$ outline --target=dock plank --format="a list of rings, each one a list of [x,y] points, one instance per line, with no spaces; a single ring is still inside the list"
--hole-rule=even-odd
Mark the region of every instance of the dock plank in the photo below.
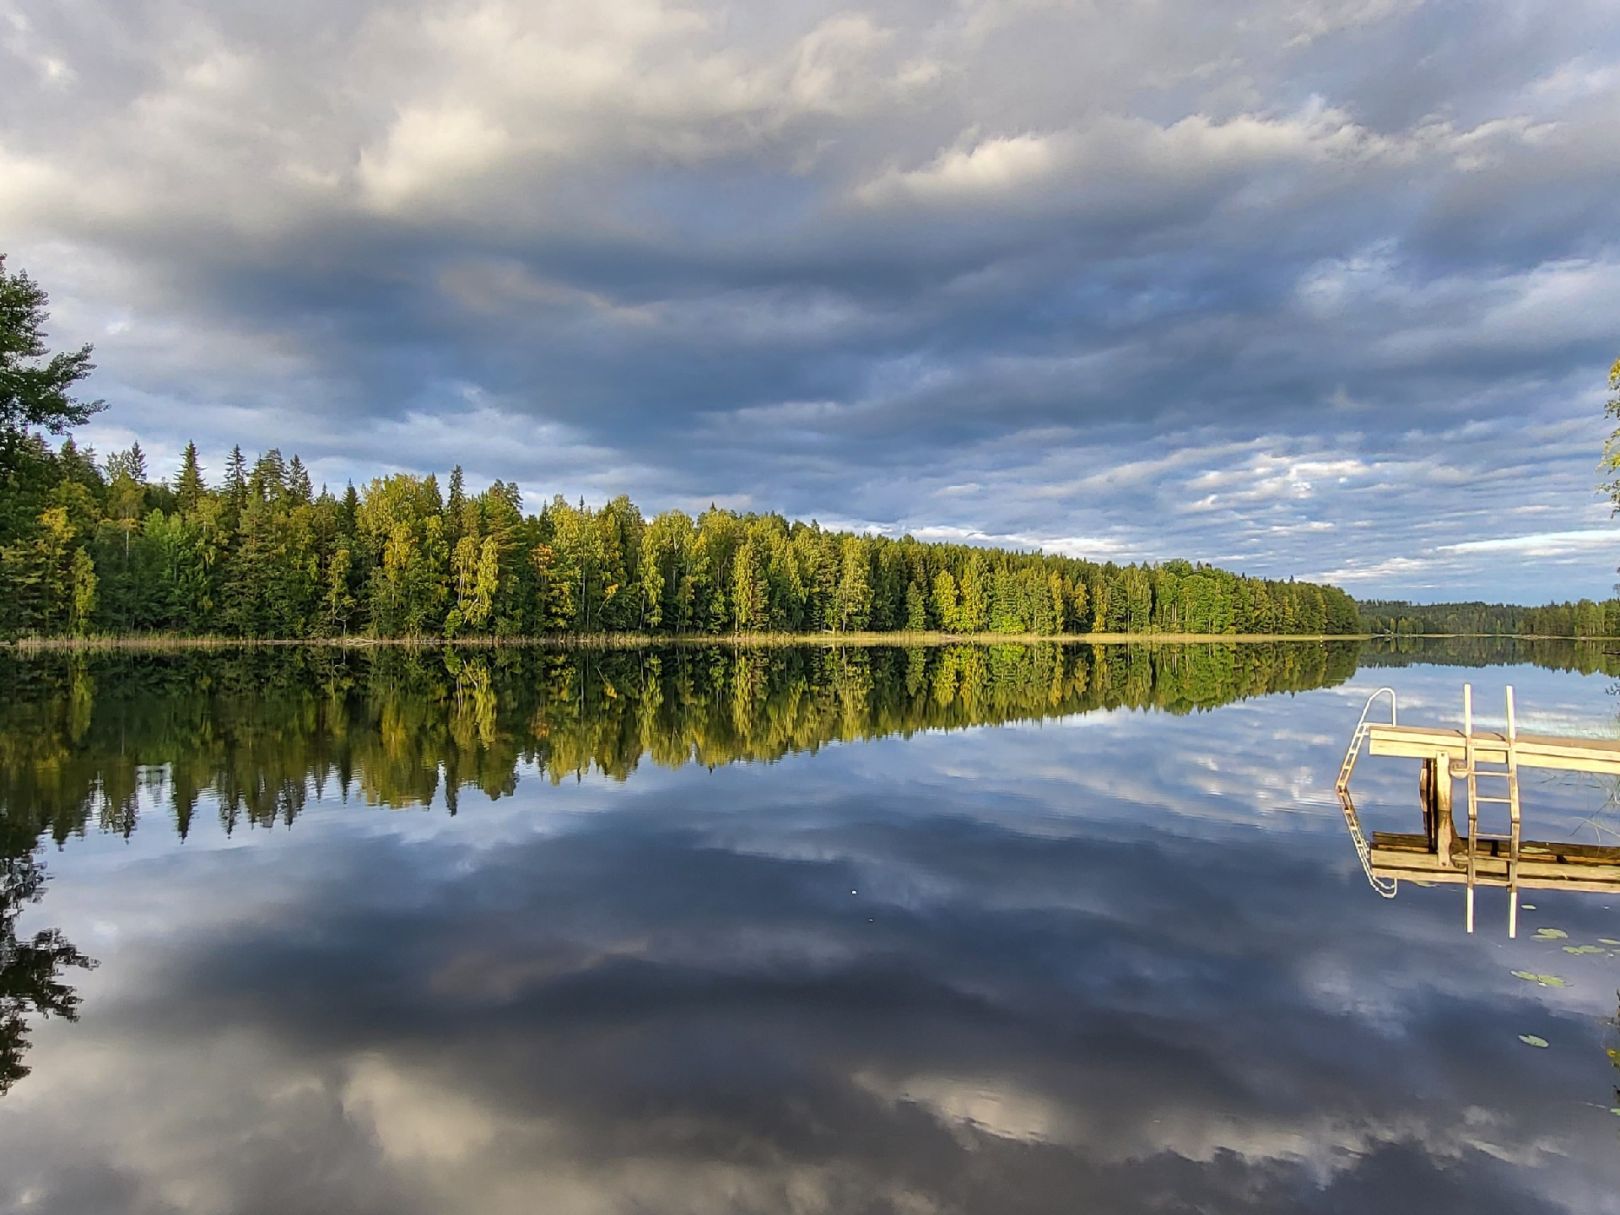
[[[1524,841],[1520,846],[1519,888],[1576,890],[1594,892],[1620,892],[1620,848],[1559,842]],[[1448,865],[1445,858],[1430,849],[1427,834],[1373,832],[1370,851],[1373,872],[1380,877],[1466,885],[1466,871]],[[1491,848],[1476,853],[1476,885],[1507,886],[1507,857],[1498,854],[1494,840]]]
[[[1519,734],[1513,745],[1519,767],[1558,769],[1620,776],[1620,741]],[[1459,730],[1429,727],[1373,725],[1368,734],[1368,754],[1378,756],[1430,759],[1444,752],[1451,760],[1462,761],[1466,752],[1465,735]],[[1480,763],[1505,763],[1509,744],[1503,734],[1474,732],[1475,757]]]

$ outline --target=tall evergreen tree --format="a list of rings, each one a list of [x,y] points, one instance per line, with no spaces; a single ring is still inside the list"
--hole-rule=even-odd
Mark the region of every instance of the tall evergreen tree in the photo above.
[[[188,442],[183,452],[181,469],[177,479],[175,488],[177,504],[181,512],[189,515],[196,511],[207,489],[195,442]]]
[[[305,504],[311,502],[314,496],[311,478],[301,458],[295,453],[288,464],[286,474],[286,486],[288,492],[295,502]]]

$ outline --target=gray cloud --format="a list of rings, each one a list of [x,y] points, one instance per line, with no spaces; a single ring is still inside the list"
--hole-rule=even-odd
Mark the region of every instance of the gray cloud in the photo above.
[[[268,11],[152,1],[64,6],[14,0],[0,9],[0,71],[17,82],[0,113],[0,225],[9,255],[54,290],[58,339],[96,341],[109,412],[86,432],[103,449],[138,434],[166,466],[195,437],[216,469],[228,445],[296,447],[329,480],[464,460],[474,481],[513,476],[534,495],[631,492],[649,509],[720,501],[914,534],[962,535],[1115,558],[1194,557],[1275,575],[1335,576],[1354,592],[1529,597],[1607,593],[1617,559],[1593,485],[1620,294],[1616,39],[1602,5],[1351,2],[1093,7],[1046,0],[798,6],[789,15],[720,4],[294,3]]]

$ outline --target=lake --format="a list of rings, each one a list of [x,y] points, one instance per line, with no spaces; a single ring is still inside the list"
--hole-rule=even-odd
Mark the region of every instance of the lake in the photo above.
[[[606,651],[277,649],[0,656],[0,841],[6,860],[0,929],[0,1209],[33,1212],[689,1213],[738,1212],[1620,1212],[1618,901],[1609,895],[1527,892],[1519,939],[1508,940],[1504,892],[1482,891],[1478,933],[1465,935],[1460,889],[1411,885],[1380,898],[1360,865],[1331,783],[1367,694],[1388,683],[1413,724],[1456,725],[1468,679],[1484,726],[1500,721],[1503,685],[1515,685],[1524,731],[1616,735],[1615,658],[1587,648],[1471,643],[1217,645]],[[1619,844],[1620,811],[1599,779],[1526,774],[1527,836]],[[1368,829],[1420,831],[1416,762],[1362,758],[1354,790]]]

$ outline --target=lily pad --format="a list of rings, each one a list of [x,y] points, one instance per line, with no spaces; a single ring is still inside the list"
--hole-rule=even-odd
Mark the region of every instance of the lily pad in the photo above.
[[[1604,954],[1608,952],[1602,945],[1581,945],[1579,946],[1563,946],[1564,952],[1575,955]]]
[[[1566,931],[1555,928],[1544,927],[1537,929],[1535,935],[1536,939],[1545,940],[1556,940],[1567,939],[1568,935]]]
[[[1614,946],[1620,946],[1620,940],[1608,938],[1599,938],[1600,942],[1605,945]]]
[[[1533,911],[1537,910],[1536,906],[1528,903],[1523,903],[1520,905],[1522,910]]]
[[[1525,971],[1512,971],[1513,976],[1522,980],[1535,983],[1540,986],[1555,988],[1562,988],[1568,985],[1561,977],[1548,974],[1541,974]]]
[[[1609,1112],[1617,1116],[1620,1116],[1620,1107],[1612,1107]]]
[[[1547,1040],[1537,1035],[1521,1034],[1518,1039],[1523,1043],[1530,1046],[1543,1049],[1547,1048],[1551,1045]]]

